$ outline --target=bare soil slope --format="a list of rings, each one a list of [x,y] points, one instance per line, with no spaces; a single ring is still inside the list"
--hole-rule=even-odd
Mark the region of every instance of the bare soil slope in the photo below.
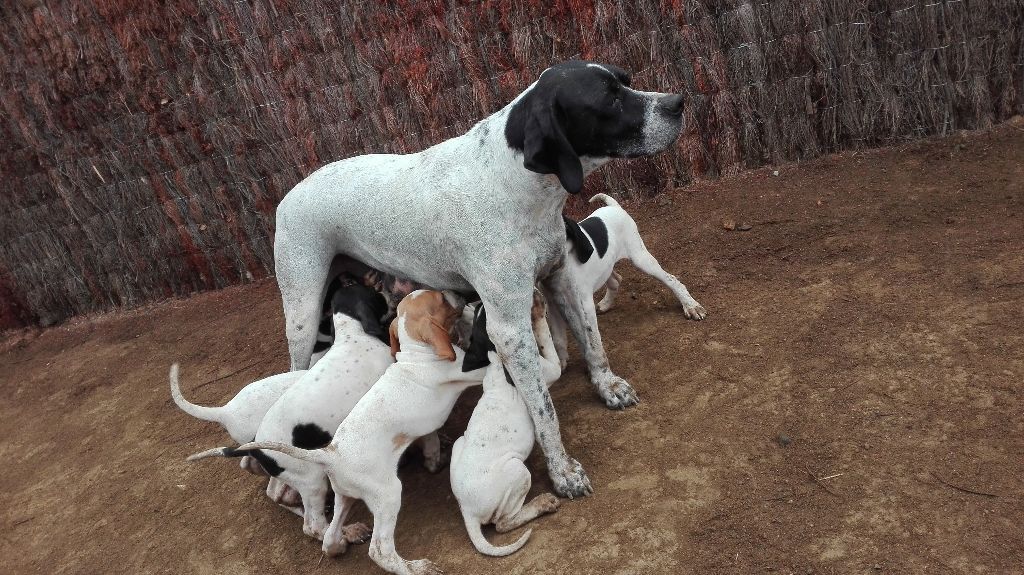
[[[606,410],[589,389],[578,359],[554,391],[567,447],[590,471],[597,493],[535,523],[533,539],[522,552],[504,559],[483,558],[470,547],[448,486],[447,470],[432,476],[413,464],[401,470],[406,489],[397,546],[408,559],[430,557],[451,573],[1021,573],[1024,554],[1024,418],[1020,379],[1024,371],[1024,125],[1019,120],[987,132],[826,159],[694,186],[632,209],[652,252],[687,284],[712,315],[704,323],[687,322],[665,287],[623,265],[625,283],[618,307],[599,319],[614,368],[637,386],[644,403],[623,413]],[[287,368],[279,296],[272,281],[86,320],[46,331],[9,333],[0,344],[0,542],[0,573],[378,573],[361,545],[337,560],[320,560],[319,544],[303,536],[298,518],[269,504],[262,483],[227,461],[184,462],[186,454],[227,441],[219,427],[186,417],[168,399],[167,367],[182,361],[185,393],[199,403],[222,403],[247,382]],[[479,392],[469,392],[445,431],[456,438]],[[534,454],[535,492],[550,487],[540,459]],[[753,226],[749,231],[724,230],[722,220]],[[516,536],[489,536],[502,543]]]

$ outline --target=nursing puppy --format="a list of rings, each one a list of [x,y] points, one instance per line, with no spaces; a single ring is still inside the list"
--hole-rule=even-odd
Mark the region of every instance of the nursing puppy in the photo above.
[[[654,256],[649,253],[640,235],[635,221],[614,199],[605,194],[597,194],[590,199],[591,204],[599,201],[606,204],[577,224],[570,220],[566,220],[567,250],[573,253],[573,257],[566,258],[566,262],[576,276],[578,286],[584,297],[589,298],[603,286],[607,291],[596,307],[598,313],[606,312],[612,307],[621,282],[621,276],[613,270],[616,263],[627,258],[639,269],[664,283],[682,304],[684,317],[693,320],[703,320],[707,315],[706,309],[690,295],[685,285],[663,269]],[[565,323],[557,309],[548,314],[552,334],[563,370],[567,360]]]
[[[185,399],[181,391],[179,381],[179,365],[175,363],[171,366],[169,374],[171,397],[180,409],[196,418],[220,424],[234,441],[240,444],[254,440],[260,424],[268,411],[294,382],[298,380],[306,371],[295,371],[274,375],[251,383],[244,388],[224,406],[212,407],[196,405]],[[240,467],[256,475],[269,475],[259,462],[248,455],[240,460]],[[298,504],[297,498],[288,498],[294,504]],[[275,483],[274,490],[281,489]]]
[[[386,331],[378,320],[386,311],[386,303],[381,295],[370,288],[360,285],[349,285],[338,290],[332,299],[333,316],[336,338],[334,344],[319,362],[290,387],[267,412],[255,436],[256,441],[274,441],[308,449],[315,449],[328,444],[332,436],[330,430],[335,430],[350,411],[393,362],[391,348],[379,339]],[[278,453],[271,455],[252,449],[216,448],[190,456],[189,461],[210,457],[232,457],[250,455],[258,460],[270,475],[298,491],[303,505],[303,530],[308,535],[322,540],[327,524],[325,506],[328,490],[327,478],[322,468],[305,460]],[[362,526],[356,525],[347,531],[350,540],[359,540]],[[428,454],[428,459],[440,459],[439,444],[434,454]]]
[[[435,574],[441,572],[428,560],[405,561],[395,550],[394,532],[401,505],[402,484],[397,475],[399,457],[415,439],[433,432],[444,424],[458,398],[465,389],[481,382],[485,369],[463,372],[464,351],[452,346],[448,333],[460,313],[462,302],[449,302],[441,292],[417,290],[398,305],[398,316],[391,326],[392,347],[398,360],[359,402],[339,427],[331,443],[320,450],[300,449],[287,444],[258,441],[241,448],[278,451],[319,465],[326,471],[335,494],[335,515],[324,537],[322,550],[330,556],[346,551],[347,543],[342,530],[343,523],[355,500],[362,499],[373,515],[374,523],[368,555],[383,569],[401,575]]]
[[[526,404],[519,392],[506,378],[505,370],[486,333],[486,319],[483,309],[479,308],[477,321],[474,325],[473,344],[467,352],[466,362],[479,359],[484,364],[489,363],[483,382],[483,394],[474,410],[464,434],[454,443],[450,471],[451,487],[458,501],[469,537],[479,552],[490,556],[504,556],[519,550],[528,540],[532,530],[527,530],[517,541],[507,546],[497,547],[489,543],[480,530],[482,524],[493,523],[499,533],[511,531],[544,514],[556,511],[561,501],[550,493],[541,494],[523,506],[531,485],[531,474],[525,463],[534,445],[534,427]],[[561,375],[558,357],[548,329],[543,300],[535,297],[532,319],[540,354],[543,381],[549,386]]]

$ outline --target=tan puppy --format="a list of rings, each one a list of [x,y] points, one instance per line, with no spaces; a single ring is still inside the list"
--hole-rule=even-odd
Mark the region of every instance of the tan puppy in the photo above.
[[[413,441],[436,430],[444,424],[458,398],[465,389],[482,381],[485,369],[462,372],[465,353],[451,344],[449,330],[461,313],[462,303],[451,301],[455,296],[433,291],[417,290],[402,300],[390,331],[392,348],[397,360],[359,401],[338,428],[332,442],[321,450],[306,450],[282,443],[260,442],[244,445],[240,449],[260,449],[276,451],[323,466],[336,495],[334,517],[324,537],[322,550],[329,555],[341,554],[348,547],[343,533],[344,521],[355,500],[362,499],[374,516],[374,526],[368,554],[382,569],[401,575],[423,575],[441,573],[429,560],[406,561],[395,550],[394,532],[401,504],[402,485],[397,475],[397,465],[402,454]]]

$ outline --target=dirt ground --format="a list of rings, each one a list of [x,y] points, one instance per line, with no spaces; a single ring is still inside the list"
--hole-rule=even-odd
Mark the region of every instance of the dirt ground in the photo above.
[[[549,573],[1024,573],[1024,414],[1020,379],[1024,371],[1024,122],[1017,120],[991,131],[838,156],[681,189],[632,210],[651,250],[711,312],[706,322],[687,322],[666,288],[627,266],[619,306],[599,320],[613,367],[637,387],[643,403],[623,412],[608,411],[590,391],[578,359],[553,391],[567,448],[589,471],[596,493],[536,522],[527,548],[506,559],[485,558],[471,549],[444,472],[431,476],[416,464],[403,468],[404,504],[398,527],[398,550],[407,558],[431,558],[450,573],[490,574]],[[136,310],[84,319],[50,330],[9,333],[0,341],[1,573],[380,573],[360,545],[341,558],[320,561],[319,543],[303,536],[299,519],[265,500],[262,482],[227,461],[184,462],[189,453],[229,441],[219,428],[180,413],[168,397],[167,368],[180,360],[187,397],[210,405],[228,400],[244,383],[287,369],[279,295],[272,280]],[[444,432],[457,438],[479,391],[467,392]],[[537,453],[532,459],[536,493],[551,487]],[[751,225],[750,231],[724,230],[723,219]],[[501,544],[518,536],[487,534]]]

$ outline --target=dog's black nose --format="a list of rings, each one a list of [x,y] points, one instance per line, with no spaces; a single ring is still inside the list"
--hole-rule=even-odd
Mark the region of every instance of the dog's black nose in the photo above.
[[[680,94],[675,94],[662,97],[659,102],[659,107],[667,113],[671,115],[681,115],[683,110],[683,96]]]

